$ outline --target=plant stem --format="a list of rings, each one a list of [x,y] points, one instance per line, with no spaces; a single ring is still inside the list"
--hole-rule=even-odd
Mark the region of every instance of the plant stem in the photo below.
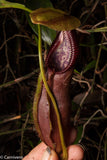
[[[24,129],[17,129],[15,130],[11,130],[3,132],[0,133],[0,136],[11,134],[18,132],[20,132]],[[23,130],[31,130],[31,128],[26,128]]]
[[[43,64],[42,53],[42,49],[41,45],[42,47],[41,40],[41,31],[39,23],[38,25],[38,33],[39,37],[38,44],[39,60],[40,69],[42,77],[44,84],[44,85],[49,96],[53,104],[54,108],[57,118],[57,120],[59,131],[61,141],[63,156],[63,160],[67,160],[67,153],[66,146],[64,141],[64,137],[62,128],[61,121],[59,113],[55,99],[48,85],[46,80],[44,67]]]
[[[40,70],[36,69],[34,71],[24,76],[17,78],[14,80],[4,83],[0,85],[0,89],[4,88],[9,87],[15,84],[19,84],[19,82],[23,81],[31,77],[37,73],[38,73],[38,71]]]

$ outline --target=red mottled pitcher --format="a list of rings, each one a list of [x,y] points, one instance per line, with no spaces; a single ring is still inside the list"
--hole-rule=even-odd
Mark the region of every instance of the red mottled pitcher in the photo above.
[[[75,63],[77,59],[77,57],[79,53],[79,49],[78,44],[76,38],[76,34],[74,30],[70,31],[61,31],[57,36],[50,49],[45,61],[46,67],[46,78],[50,89],[56,101],[61,119],[61,122],[66,146],[67,146],[73,143],[76,137],[76,131],[72,125],[71,127],[70,118],[71,99],[70,94],[70,85],[74,68]],[[37,106],[36,112],[36,114],[34,110],[33,113],[34,116],[36,129],[42,141],[44,141],[47,145],[53,149],[58,153],[61,153],[62,150],[60,138],[59,131],[56,114],[52,103],[49,96],[48,95],[43,83],[40,84],[42,85]]]

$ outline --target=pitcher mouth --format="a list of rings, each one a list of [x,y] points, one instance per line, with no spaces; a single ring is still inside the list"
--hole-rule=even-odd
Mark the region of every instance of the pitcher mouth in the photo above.
[[[55,72],[56,73],[61,73],[65,72],[70,69],[70,68],[74,66],[76,60],[79,53],[79,49],[78,44],[76,38],[75,31],[73,30],[71,31],[62,31],[59,33],[58,34],[50,49],[45,62],[48,69],[49,69]]]

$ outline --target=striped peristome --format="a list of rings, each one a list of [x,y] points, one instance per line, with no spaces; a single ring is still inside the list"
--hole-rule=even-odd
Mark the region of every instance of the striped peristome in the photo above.
[[[75,31],[73,30],[71,31],[61,31],[56,38],[50,49],[50,50],[46,59],[46,64],[49,69],[54,70],[54,72],[60,73],[64,72],[74,65],[76,61],[77,57],[79,53],[79,49],[77,40]]]

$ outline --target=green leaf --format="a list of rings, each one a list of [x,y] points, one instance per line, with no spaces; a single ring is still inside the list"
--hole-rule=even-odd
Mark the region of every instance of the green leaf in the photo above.
[[[49,45],[51,45],[56,36],[56,32],[55,31],[44,26],[42,26],[41,29],[42,35],[42,39]]]
[[[51,45],[56,36],[56,32],[55,31],[44,26],[41,26],[42,38],[42,40],[48,44],[49,45]],[[30,19],[28,14],[26,14],[28,22],[30,26],[36,35],[38,35],[38,29],[37,25],[32,23]]]
[[[78,143],[81,138],[83,129],[83,128],[82,124],[81,126],[78,126],[77,131],[77,137],[75,143],[76,145]]]
[[[40,24],[48,27],[57,31],[66,30],[71,30],[75,29],[80,26],[80,22],[79,19],[78,19],[75,17],[69,15],[65,12],[57,9],[51,8],[40,8],[34,11],[32,11],[31,15],[30,13],[31,21],[35,24]]]
[[[80,75],[81,73],[75,69],[74,68],[74,73],[76,73]]]
[[[56,36],[56,32],[55,31],[44,26],[41,26],[42,38],[42,40],[48,44],[49,45],[51,45]],[[34,10],[38,8],[42,7],[46,8],[44,7],[53,7],[51,1],[49,0],[44,0],[46,1],[42,0],[37,1],[39,0],[32,0],[32,2],[31,4],[31,0],[27,0],[26,2],[26,6],[31,9]],[[27,15],[26,13],[28,21],[30,26],[36,35],[38,35],[38,29],[37,25],[36,25],[31,22],[31,18],[30,20],[28,13]]]
[[[105,27],[98,28],[87,30],[89,32],[107,32],[107,26]]]
[[[91,69],[95,67],[96,61],[97,60],[95,60],[91,61],[89,64],[88,63],[84,69],[83,73],[84,73]]]
[[[0,8],[15,8],[24,10],[28,12],[31,12],[31,10],[27,8],[26,7],[26,6],[22,4],[10,2],[4,0],[0,0]]]

